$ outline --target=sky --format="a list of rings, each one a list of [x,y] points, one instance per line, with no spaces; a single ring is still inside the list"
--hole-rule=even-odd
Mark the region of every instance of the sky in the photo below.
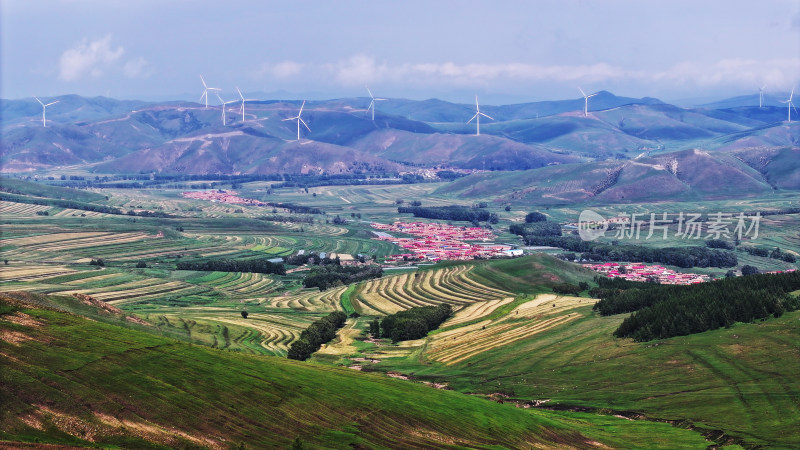
[[[603,90],[630,97],[656,97],[666,101],[685,99],[717,99],[757,93],[760,86],[778,96],[800,86],[800,0],[540,0],[536,1],[336,0],[320,1],[100,0],[0,0],[0,97],[10,99],[71,94],[145,100],[196,99],[203,93],[200,75],[227,100],[238,96],[236,87],[259,98],[331,98],[365,96],[367,84],[377,97],[420,99],[435,98],[468,103],[477,94],[490,104],[580,98],[579,86],[588,92]]]

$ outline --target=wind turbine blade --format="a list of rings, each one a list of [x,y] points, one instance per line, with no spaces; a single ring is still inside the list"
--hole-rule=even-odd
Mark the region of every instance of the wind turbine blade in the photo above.
[[[34,96],[34,97],[40,104],[40,105],[44,106],[43,101],[42,103],[40,99],[37,98],[39,97]]]
[[[58,99],[57,101],[55,101],[44,105],[42,105],[46,107],[54,104],[59,103]]]
[[[290,118],[282,119],[282,121],[284,121],[295,120],[296,118],[297,117],[294,117]]]
[[[590,95],[585,98],[590,98],[597,95],[599,93],[594,93]]]
[[[207,89],[208,87],[203,77],[201,76],[203,75],[200,75],[201,81],[205,88]]]
[[[468,124],[477,117],[478,117],[479,113],[477,113],[467,122],[466,123]]]
[[[302,123],[309,132],[311,131],[307,124],[303,120],[302,118],[298,117],[299,122]]]
[[[368,112],[371,108],[375,108],[374,107],[375,100],[373,99],[369,105],[367,109]]]
[[[298,119],[302,113],[304,106],[304,105],[306,101],[304,100],[302,104],[301,103],[301,107],[300,110],[298,114]]]
[[[236,89],[240,96],[243,102],[245,101],[245,100],[241,92],[237,86]]]
[[[578,88],[584,98],[586,97],[586,95],[584,91],[579,87]]]
[[[212,90],[221,91],[221,90],[222,89],[218,88],[209,87],[208,90]]]
[[[493,120],[495,120],[494,118],[486,114],[481,112],[482,113],[478,113],[481,115],[485,117],[489,118]]]
[[[223,103],[224,106],[225,103],[221,97],[217,94],[215,92],[215,94],[221,103]]]
[[[389,99],[381,98],[375,98],[372,100],[377,101],[385,101]]]
[[[365,87],[367,90],[370,96],[370,97],[374,99],[374,97],[370,90],[366,85]]]

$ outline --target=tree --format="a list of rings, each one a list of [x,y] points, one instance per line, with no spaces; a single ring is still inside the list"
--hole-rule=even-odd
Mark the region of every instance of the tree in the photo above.
[[[511,207],[510,205],[506,205],[504,209],[507,212],[511,211]]]
[[[244,319],[247,319],[249,314],[247,311],[243,311],[242,310],[241,315]]]
[[[744,275],[751,275],[760,273],[759,269],[753,266],[749,265],[744,265],[741,270],[743,276]]]
[[[147,265],[145,261],[140,261],[136,264],[136,268],[147,268]]]
[[[370,321],[369,333],[374,337],[379,337],[380,335],[380,326],[379,321],[376,317],[371,323]]]
[[[543,222],[547,220],[547,216],[539,212],[532,212],[528,214],[527,214],[525,218],[525,222],[528,223]]]

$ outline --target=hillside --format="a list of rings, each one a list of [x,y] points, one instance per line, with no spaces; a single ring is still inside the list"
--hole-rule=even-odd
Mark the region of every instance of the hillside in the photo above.
[[[625,161],[608,161],[600,163],[569,164],[526,171],[509,173],[498,172],[474,174],[457,180],[439,189],[437,193],[465,199],[489,199],[497,202],[561,204],[590,201],[602,203],[632,203],[646,201],[717,199],[756,195],[771,192],[773,183],[793,190],[795,173],[800,167],[800,161],[786,156],[781,159],[784,165],[773,167],[770,182],[762,173],[742,161],[748,161],[747,152],[737,154],[711,153],[699,150],[685,150]],[[786,152],[777,154],[792,155]]]
[[[527,410],[378,375],[362,373],[346,369],[269,357],[255,357],[186,344],[128,328],[87,319],[55,309],[46,297],[22,293],[0,295],[0,354],[5,367],[0,391],[5,401],[0,416],[0,441],[12,446],[22,443],[116,446],[146,448],[165,446],[176,448],[196,447],[227,448],[241,444],[254,447],[287,446],[299,437],[302,443],[330,447],[367,446],[401,446],[405,448],[566,446],[704,447],[707,443],[696,433],[661,423],[624,420],[608,416]]]
[[[421,101],[394,99],[378,102],[374,121],[366,110],[367,98],[348,98],[306,102],[302,117],[310,129],[302,128],[300,136],[306,151],[296,149],[297,125],[292,119],[299,111],[302,101],[248,101],[243,118],[239,103],[226,106],[224,126],[220,105],[204,106],[189,102],[152,103],[72,96],[53,97],[60,102],[48,108],[48,127],[41,127],[39,105],[33,100],[3,100],[3,125],[0,163],[5,172],[47,171],[67,166],[100,174],[142,172],[193,174],[351,173],[356,172],[406,171],[416,167],[446,166],[452,168],[499,170],[523,170],[584,161],[629,160],[649,154],[690,149],[729,151],[750,148],[770,149],[798,146],[800,131],[796,123],[786,124],[783,110],[773,106],[761,108],[728,105],[718,110],[708,106],[697,109],[679,108],[652,98],[626,98],[602,90],[590,100],[588,117],[582,113],[582,99],[503,105],[481,105],[481,110],[494,118],[482,120],[481,137],[475,137],[475,123],[466,123],[474,113],[474,106],[432,99]],[[774,186],[792,185],[775,180]]]

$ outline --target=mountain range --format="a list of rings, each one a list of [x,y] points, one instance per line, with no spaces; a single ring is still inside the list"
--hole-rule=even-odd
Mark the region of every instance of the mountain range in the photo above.
[[[59,102],[47,108],[48,127],[42,127],[41,106],[33,99],[1,100],[2,121],[2,171],[7,173],[52,170],[65,166],[83,166],[95,173],[258,174],[284,173],[335,174],[358,172],[405,172],[424,167],[487,170],[461,182],[473,184],[459,196],[497,180],[521,182],[517,193],[506,192],[501,195],[564,200],[597,197],[620,200],[641,196],[636,188],[642,183],[665,183],[661,189],[687,197],[727,195],[737,191],[755,192],[798,188],[800,125],[786,120],[786,109],[769,102],[764,107],[744,106],[752,98],[736,98],[696,108],[681,108],[653,98],[627,98],[603,90],[589,100],[589,115],[583,113],[584,99],[527,103],[501,106],[481,105],[484,116],[478,137],[474,123],[466,123],[475,112],[475,105],[454,103],[433,99],[421,101],[393,99],[378,102],[374,121],[367,109],[369,98],[350,98],[306,102],[301,116],[311,131],[301,126],[301,140],[297,140],[299,101],[248,101],[243,119],[239,102],[226,108],[226,125],[222,124],[221,107],[187,102],[151,103],[69,95],[46,99]],[[534,171],[536,180],[548,179],[550,194],[525,182],[522,171]],[[613,187],[601,188],[608,173],[615,173]],[[458,192],[459,182],[443,189]],[[556,181],[562,179],[573,187],[567,189]]]

